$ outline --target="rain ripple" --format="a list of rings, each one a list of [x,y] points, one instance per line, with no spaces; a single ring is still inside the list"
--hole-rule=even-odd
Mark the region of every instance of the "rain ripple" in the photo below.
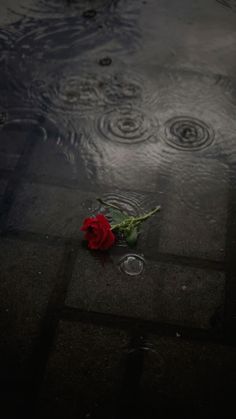
[[[117,191],[108,193],[102,195],[102,200],[105,202],[115,206],[119,208],[121,211],[130,216],[136,216],[141,215],[144,210],[143,206],[143,202],[144,198],[143,196],[137,193],[133,192],[124,192]],[[101,209],[102,211],[106,210],[106,208],[102,206],[101,205]]]
[[[98,67],[97,72],[88,72],[86,68],[91,67],[91,63],[87,63],[83,64],[75,62],[72,68],[64,67],[51,71],[49,76],[42,68],[39,74],[37,69],[29,88],[29,95],[36,103],[40,102],[41,106],[65,112],[78,112],[81,114],[91,112],[97,113],[107,107],[120,105],[128,107],[132,103],[138,107],[140,103],[144,103],[148,107],[149,101],[151,96],[148,90],[148,86],[140,76],[135,73],[127,71],[123,73],[109,71],[104,74]]]
[[[139,109],[127,108],[120,108],[118,109],[114,109],[103,114],[98,120],[97,125],[98,129],[102,136],[110,141],[115,142],[129,144],[131,145],[136,143],[143,142],[150,140],[155,141],[156,139],[157,121],[152,121],[144,112]]]
[[[170,146],[182,150],[198,150],[210,146],[214,139],[214,131],[202,121],[195,118],[181,116],[173,118],[167,121],[165,125],[166,141]]]

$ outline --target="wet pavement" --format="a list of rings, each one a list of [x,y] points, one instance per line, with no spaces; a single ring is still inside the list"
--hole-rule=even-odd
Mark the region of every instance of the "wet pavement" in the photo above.
[[[0,5],[0,290],[0,352],[1,418],[11,419],[22,415],[26,418],[148,419],[173,417],[198,418],[232,417],[236,386],[236,260],[235,256],[236,236],[236,119],[236,0],[230,0],[18,0],[1,0]],[[122,240],[108,253],[90,252],[82,242],[80,227],[85,217],[104,210],[96,200],[98,196],[135,217],[161,204],[161,211],[143,225],[136,248],[128,248]]]

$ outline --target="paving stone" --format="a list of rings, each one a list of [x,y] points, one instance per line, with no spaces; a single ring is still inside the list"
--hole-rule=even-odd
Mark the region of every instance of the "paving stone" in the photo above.
[[[35,244],[19,240],[5,239],[1,239],[0,244],[0,261],[1,271],[0,275],[1,279],[0,284],[0,327],[1,335],[0,350],[1,354],[0,358],[1,380],[8,382],[28,379],[30,375],[29,366],[29,358],[35,345],[38,341],[40,330],[40,326],[46,310],[51,293],[55,285],[62,255],[62,249],[52,247],[42,244]]]
[[[211,327],[211,319],[224,303],[224,292],[225,280],[224,273],[185,266],[147,261],[143,271],[140,275],[134,276],[127,275],[119,269],[119,260],[116,256],[107,261],[101,260],[97,254],[84,250],[80,250],[69,289],[66,304],[83,310],[115,314],[157,321],[197,327],[207,329]]]
[[[220,166],[202,158],[200,163],[198,159],[194,158],[186,162],[177,161],[175,165],[175,170],[169,180],[169,184],[165,193],[162,197],[162,209],[157,224],[151,220],[151,226],[149,230],[148,251],[152,258],[155,258],[158,252],[206,259],[218,261],[223,261],[225,257],[226,227],[227,219],[228,193],[228,180],[224,175],[224,171],[220,172]],[[207,179],[205,171],[212,172]],[[159,245],[155,245],[158,239]],[[192,176],[191,174],[190,167],[192,167]]]
[[[180,337],[175,339],[150,336],[145,346],[143,372],[140,384],[140,403],[147,415],[150,410],[150,405],[155,412],[164,415],[160,417],[167,417],[170,412],[177,415],[179,414],[183,417],[204,418],[229,417],[230,410],[234,405],[234,392],[236,380],[236,353],[234,348],[221,345],[211,344],[202,344],[198,342],[183,341]]]
[[[66,418],[70,419],[75,418],[113,418],[113,410],[120,392],[121,385],[124,372],[125,358],[129,342],[128,336],[125,332],[106,327],[94,326],[89,324],[77,323],[71,323],[62,321],[59,325],[58,334],[54,349],[49,359],[44,381],[40,395],[37,408],[38,413],[37,418]]]

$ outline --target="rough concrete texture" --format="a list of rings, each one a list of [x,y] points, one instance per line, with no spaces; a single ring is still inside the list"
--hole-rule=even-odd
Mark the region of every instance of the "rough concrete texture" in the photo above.
[[[118,402],[122,384],[122,380],[125,368],[125,361],[128,350],[129,341],[127,333],[107,327],[96,326],[89,324],[64,322],[60,322],[56,340],[53,352],[49,358],[44,382],[37,406],[37,418],[49,418],[53,417],[62,418],[82,418],[97,417],[112,418]]]
[[[0,242],[0,264],[1,268],[0,297],[1,314],[0,319],[0,328],[2,337],[0,345],[0,354],[1,382],[18,382],[28,380],[32,374],[32,366],[30,363],[32,352],[36,347],[39,342],[41,330],[41,325],[45,315],[51,294],[57,283],[57,277],[63,253],[63,249],[49,246],[45,244],[30,243],[18,240],[8,239],[2,239]]]
[[[119,262],[122,258],[112,258],[105,263],[100,260],[97,254],[81,250],[77,259],[71,283],[66,301],[67,305],[83,310],[122,315],[137,318],[184,325],[200,328],[211,328],[211,320],[215,313],[224,303],[224,293],[225,281],[224,274],[220,272],[194,268],[189,266],[180,266],[172,264],[152,262],[147,260],[142,273],[136,276],[130,276],[121,271]]]
[[[150,335],[144,347],[143,354],[144,359],[143,372],[140,382],[140,393],[141,397],[140,404],[144,410],[142,412],[154,410],[153,418],[157,413],[164,415],[161,417],[168,417],[168,413],[181,413],[186,417],[198,418],[228,416],[234,404],[234,391],[236,379],[236,369],[235,367],[236,355],[234,348],[220,345],[210,344],[193,343],[189,341],[183,341],[180,335],[177,339],[159,338]]]

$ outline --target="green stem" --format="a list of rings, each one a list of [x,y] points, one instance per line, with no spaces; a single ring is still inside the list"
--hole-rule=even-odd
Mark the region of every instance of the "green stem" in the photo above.
[[[139,224],[144,221],[151,217],[153,215],[158,211],[159,211],[161,207],[159,206],[157,207],[148,213],[142,216],[138,217],[129,217],[120,223],[118,224],[113,225],[111,228],[111,230],[116,230],[114,229],[120,228],[126,224],[132,223],[135,224]]]
[[[121,212],[123,212],[119,207],[113,204],[111,204],[104,202],[101,198],[97,198],[97,201],[103,205],[104,206],[113,208],[120,211]]]
[[[157,207],[148,213],[142,216],[138,217],[135,218],[135,222],[144,221],[149,218],[153,215],[158,211],[159,211],[161,207],[159,206]]]

